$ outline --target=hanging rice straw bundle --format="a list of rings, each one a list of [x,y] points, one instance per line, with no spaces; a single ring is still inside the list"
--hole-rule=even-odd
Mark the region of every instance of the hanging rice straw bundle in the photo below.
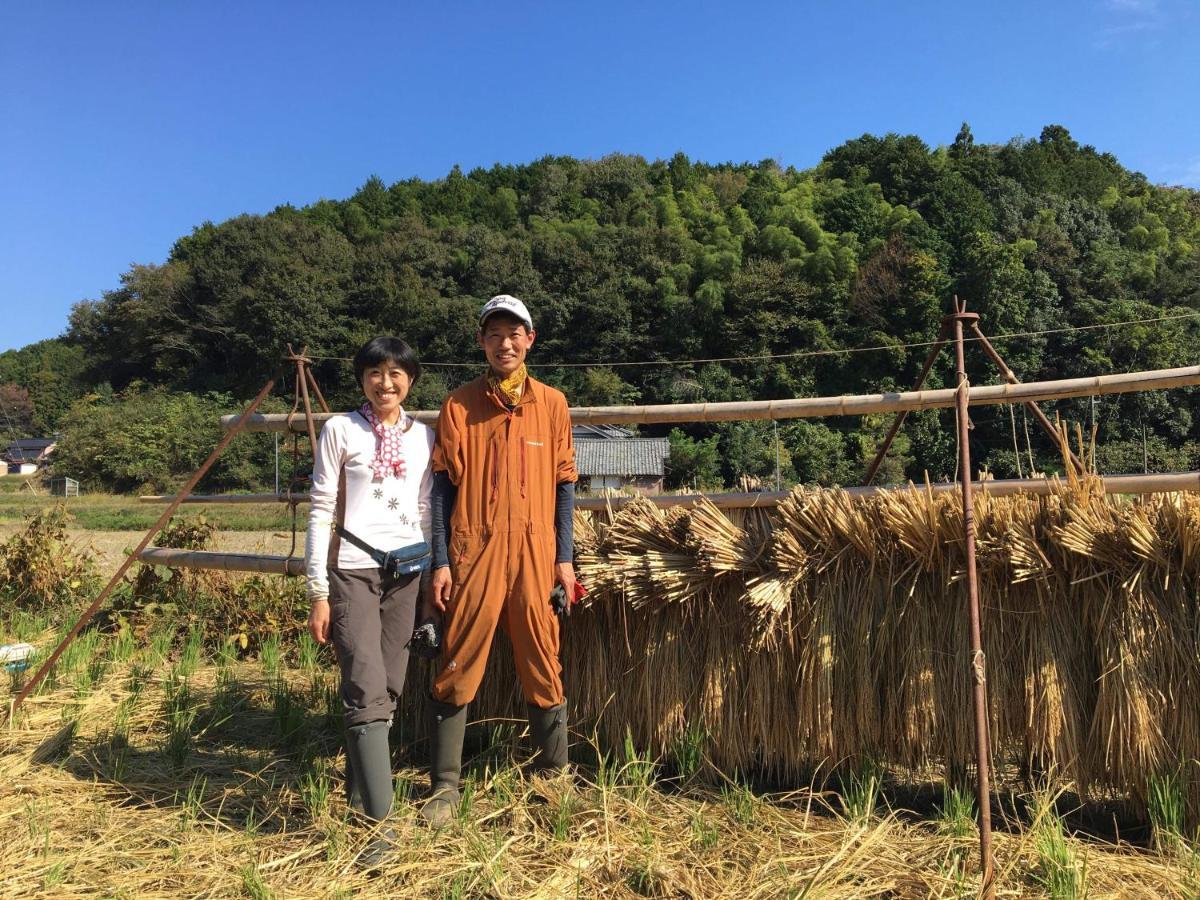
[[[600,547],[602,540],[597,528],[596,516],[586,511],[576,509],[573,513],[573,531],[574,545],[576,552],[593,553]]]
[[[752,571],[762,551],[750,543],[748,533],[736,525],[707,498],[701,498],[691,511],[688,522],[688,531],[685,542],[702,564],[716,577],[732,573]]]

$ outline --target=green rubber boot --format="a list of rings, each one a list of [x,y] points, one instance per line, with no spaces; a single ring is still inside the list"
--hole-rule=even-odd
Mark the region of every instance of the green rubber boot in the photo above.
[[[568,764],[568,741],[566,707],[566,702],[547,709],[527,704],[527,708],[531,739],[535,752],[529,768],[534,772],[553,773],[564,771]]]
[[[353,782],[362,799],[363,815],[370,823],[382,823],[391,812],[394,788],[392,779],[390,750],[388,739],[390,727],[388,721],[375,721],[349,727],[347,733],[349,767],[353,770]],[[390,828],[380,828],[359,857],[360,864],[367,869],[376,869],[390,851],[395,848],[395,836]]]
[[[344,731],[344,739],[347,747],[344,784],[346,804],[351,811],[360,815],[366,814],[361,791],[355,774],[352,756],[349,750],[349,733]]]
[[[462,749],[467,719],[467,705],[455,706],[430,699],[430,774],[431,788],[429,797],[421,809],[421,815],[429,826],[436,829],[444,827],[452,821],[461,798],[459,791],[461,772]]]

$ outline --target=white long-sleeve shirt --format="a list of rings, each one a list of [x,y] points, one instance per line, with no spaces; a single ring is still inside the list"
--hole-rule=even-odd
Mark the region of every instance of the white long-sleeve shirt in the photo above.
[[[370,465],[376,454],[376,434],[363,416],[356,412],[334,417],[326,422],[319,436],[312,482],[312,500],[305,545],[307,592],[311,600],[328,597],[328,549],[338,493],[339,474],[344,470],[345,488],[344,528],[374,548],[386,551],[429,540],[432,479],[430,460],[435,434],[427,425],[405,418],[409,425],[402,438],[406,476],[400,479],[390,474],[381,479],[374,476]],[[375,568],[378,564],[366,553],[343,538],[333,565],[341,569]]]

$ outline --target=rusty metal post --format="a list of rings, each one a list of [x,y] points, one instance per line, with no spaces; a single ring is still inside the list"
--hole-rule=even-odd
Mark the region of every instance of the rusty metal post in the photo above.
[[[188,496],[262,402],[274,388],[275,381],[272,377],[266,384],[230,430],[226,432],[208,457],[194,473],[175,498],[146,533],[135,549],[129,554],[105,587],[84,612],[48,658],[12,701],[8,710],[9,721],[26,698],[40,683],[61,655],[87,623],[91,620],[131,566],[138,561],[139,556]]]
[[[907,417],[909,411],[905,410],[898,413],[889,431],[864,475],[864,485],[870,485],[874,478],[896,436]],[[928,354],[922,369],[917,379],[913,391],[920,391],[937,357],[940,353],[946,341],[947,333],[947,322],[943,321],[936,339]]]
[[[304,409],[308,434],[310,441],[311,450],[315,459],[317,448],[317,435],[312,415],[312,408],[308,388],[308,377],[307,366],[309,361],[306,355],[307,347],[302,348],[298,355],[294,351],[290,342],[287,346],[288,353],[287,360],[294,363],[296,367],[296,398],[293,408],[293,416],[297,408],[302,403]]]
[[[323,412],[330,413],[330,408],[323,395],[312,372],[311,360],[306,362],[305,371],[309,386],[316,398]]]
[[[986,680],[986,661],[982,646],[980,604],[976,562],[971,459],[969,443],[969,385],[965,369],[964,324],[973,326],[978,320],[978,314],[968,312],[955,296],[956,312],[946,319],[952,325],[955,350],[957,386],[956,409],[960,480],[962,490],[967,586],[970,622],[970,639],[972,652],[971,671],[975,727],[978,786],[977,795],[980,838],[981,878],[981,896],[991,900],[995,897],[990,806],[990,783],[989,772],[990,750]]]

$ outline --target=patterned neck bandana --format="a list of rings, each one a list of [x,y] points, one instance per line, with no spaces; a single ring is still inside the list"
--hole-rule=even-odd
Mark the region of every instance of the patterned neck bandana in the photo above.
[[[375,412],[370,403],[364,403],[359,411],[369,423],[376,435],[376,453],[371,463],[373,477],[380,480],[391,474],[398,478],[404,478],[406,474],[406,464],[404,459],[402,438],[408,427],[405,421],[405,414],[402,407],[396,424],[392,426],[385,425]]]
[[[502,378],[489,368],[487,376],[487,382],[490,390],[510,409],[515,407],[521,396],[524,385],[528,375],[526,366],[523,362],[520,367],[506,378]]]

